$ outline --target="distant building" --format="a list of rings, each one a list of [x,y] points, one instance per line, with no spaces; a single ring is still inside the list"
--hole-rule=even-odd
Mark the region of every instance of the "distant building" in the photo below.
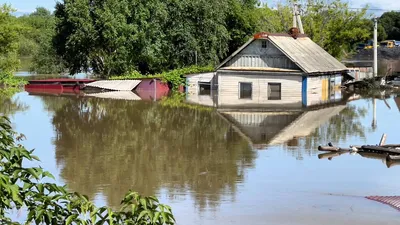
[[[258,33],[219,65],[216,69],[216,73],[199,74],[186,77],[189,85],[195,83],[197,79],[202,79],[201,83],[203,88],[209,84],[210,90],[217,89],[218,96],[206,98],[219,108],[230,108],[247,106],[264,107],[280,105],[289,108],[298,108],[304,106],[316,105],[341,99],[340,93],[340,86],[342,82],[342,74],[347,72],[347,68],[337,60],[306,36],[301,34],[296,37],[286,34],[280,34]],[[196,92],[201,95],[201,91],[187,87],[190,93]]]

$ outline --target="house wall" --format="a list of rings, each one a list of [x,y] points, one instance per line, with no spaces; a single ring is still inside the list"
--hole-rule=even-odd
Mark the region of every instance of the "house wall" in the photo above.
[[[218,107],[250,106],[257,107],[261,107],[294,108],[298,108],[302,106],[302,75],[266,75],[261,72],[257,73],[249,73],[245,71],[238,73],[227,71],[222,72],[218,72]],[[281,100],[268,100],[268,83],[281,83]],[[239,82],[248,82],[252,83],[252,99],[240,99],[239,96],[240,91],[239,87]]]
[[[277,48],[268,40],[260,40],[262,39],[253,41],[250,45],[245,48],[238,54],[226,63],[225,67],[270,67],[274,68],[295,69],[299,69],[299,67],[288,58]],[[262,41],[266,41],[267,45],[267,48],[262,48]]]
[[[187,75],[186,78],[186,93],[189,94],[198,95],[199,91],[199,82],[203,82],[205,83],[210,82],[210,86],[211,85],[215,84],[213,83],[215,74],[214,72],[211,72],[207,73],[203,73]]]
[[[373,67],[348,67],[349,73],[351,75],[354,77],[355,77],[355,81],[359,81],[368,78],[372,78],[373,76]]]
[[[313,76],[307,77],[307,97],[306,102],[303,102],[304,105],[309,106],[321,104],[325,103],[338,101],[342,98],[341,94],[341,90],[340,88],[342,80],[342,76],[339,74],[337,75]]]

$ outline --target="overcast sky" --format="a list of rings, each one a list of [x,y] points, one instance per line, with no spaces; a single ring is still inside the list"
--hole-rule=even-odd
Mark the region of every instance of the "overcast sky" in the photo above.
[[[57,0],[0,0],[0,3],[7,3],[11,4],[15,8],[16,8],[19,13],[29,13],[35,10],[36,6],[43,6],[51,10],[53,10]],[[400,0],[350,0],[351,7],[361,7],[369,4],[371,8],[376,8],[392,10],[400,10]],[[261,0],[264,2],[268,2],[271,4],[278,2],[282,2],[285,0]],[[377,11],[373,11],[377,14],[381,14],[384,12]]]

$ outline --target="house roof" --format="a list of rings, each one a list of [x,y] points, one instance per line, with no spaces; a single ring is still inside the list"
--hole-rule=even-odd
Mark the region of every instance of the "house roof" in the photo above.
[[[218,69],[222,68],[225,64],[249,45],[254,41],[258,39],[263,39],[268,40],[291,60],[304,72],[308,74],[318,74],[323,73],[336,72],[347,71],[347,68],[335,58],[314,42],[308,37],[304,35],[299,35],[296,39],[288,34],[280,34],[258,33],[219,65],[217,68]]]

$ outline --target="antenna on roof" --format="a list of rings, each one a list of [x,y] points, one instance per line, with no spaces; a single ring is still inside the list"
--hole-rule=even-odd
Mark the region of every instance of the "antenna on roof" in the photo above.
[[[297,28],[297,17],[296,19],[297,15],[297,5],[295,2],[293,10],[293,28]]]
[[[300,34],[304,34],[304,31],[300,15],[299,8],[297,3],[294,3],[293,16],[293,27],[296,28],[298,27],[296,26],[298,26]]]

